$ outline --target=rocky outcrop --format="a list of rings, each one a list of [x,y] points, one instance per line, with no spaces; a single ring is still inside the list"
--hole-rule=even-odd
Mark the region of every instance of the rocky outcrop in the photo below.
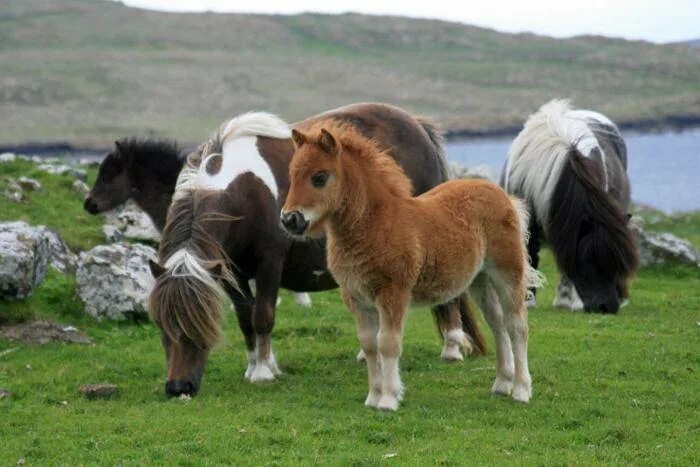
[[[23,222],[0,223],[0,298],[13,299],[20,299],[28,297],[41,282],[45,279],[46,269],[50,259],[50,253],[49,240],[41,229],[30,226]]]
[[[629,225],[636,237],[639,246],[641,265],[645,266],[654,264],[675,263],[687,264],[700,267],[700,254],[691,243],[670,233],[649,231],[644,229],[644,222],[642,218],[635,216],[630,219]]]
[[[117,242],[127,239],[152,242],[156,243],[160,241],[160,234],[153,224],[149,216],[143,211],[131,199],[124,204],[116,209],[105,213],[105,224],[102,229],[106,239],[111,242]]]
[[[37,166],[38,169],[54,175],[67,175],[84,182],[87,180],[87,175],[85,170],[72,167],[62,164],[43,163]]]
[[[66,245],[55,231],[43,226],[39,226],[38,229],[40,229],[48,240],[50,255],[50,265],[56,270],[62,273],[71,273],[75,271],[77,264],[78,256]]]
[[[85,305],[86,313],[98,319],[107,319],[120,320],[147,315],[147,300],[154,283],[148,264],[149,259],[156,260],[156,253],[154,249],[145,245],[120,243],[109,245],[100,245],[87,252],[80,254],[76,275],[77,281],[77,293]]]

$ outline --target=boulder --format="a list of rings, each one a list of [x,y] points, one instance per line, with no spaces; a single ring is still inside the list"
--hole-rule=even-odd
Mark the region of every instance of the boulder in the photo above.
[[[675,263],[689,264],[700,267],[700,254],[691,243],[670,233],[648,231],[643,228],[644,222],[641,217],[635,216],[630,219],[629,226],[634,233],[638,243],[640,254],[641,266],[646,266],[654,264]]]
[[[105,213],[105,224],[102,229],[106,239],[111,242],[119,242],[126,238],[134,240],[153,242],[160,242],[160,234],[152,222],[149,216],[142,210],[138,206],[134,201],[130,200],[119,207],[109,212]]]
[[[1,154],[0,155],[0,163],[13,162],[17,159],[17,156],[13,153],[6,152]]]
[[[110,245],[101,245],[80,254],[76,274],[78,295],[85,305],[85,309],[88,314],[98,319],[122,320],[135,317],[147,316],[147,301],[154,283],[148,264],[148,259],[157,260],[156,251],[147,245],[119,243]]]
[[[0,224],[0,298],[18,299],[27,298],[44,279],[50,258],[49,240],[41,229],[30,226],[24,222],[9,222]]]
[[[40,182],[34,179],[23,176],[18,179],[17,183],[23,190],[28,191],[38,191],[42,189],[42,186]]]
[[[4,177],[0,182],[0,194],[5,198],[9,200],[18,203],[22,203],[25,199],[24,192],[22,188],[19,184],[14,178],[10,177]]]
[[[75,180],[72,185],[72,190],[77,193],[83,196],[89,191],[89,188],[87,184],[83,181],[79,180]]]
[[[87,175],[85,170],[72,167],[63,164],[41,163],[37,168],[51,174],[56,175],[68,175],[76,179],[80,180],[84,182],[87,180]]]
[[[48,241],[50,253],[50,265],[56,270],[62,273],[71,273],[75,271],[77,263],[78,257],[62,240],[56,232],[44,226],[37,227],[42,231]]]

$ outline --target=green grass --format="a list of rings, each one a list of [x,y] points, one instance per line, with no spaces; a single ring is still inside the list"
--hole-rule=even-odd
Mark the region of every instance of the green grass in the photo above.
[[[490,354],[453,365],[438,360],[440,348],[428,310],[414,309],[408,319],[401,368],[408,392],[398,413],[381,413],[365,408],[366,370],[353,359],[358,349],[354,326],[336,291],[314,294],[312,309],[298,309],[285,291],[274,333],[275,350],[284,373],[274,384],[258,386],[244,382],[245,352],[233,315],[228,317],[224,341],[212,352],[200,394],[191,401],[167,400],[163,393],[165,366],[157,329],[149,323],[97,323],[85,315],[74,293],[75,279],[52,272],[32,297],[22,302],[0,302],[0,317],[16,320],[31,316],[44,317],[78,326],[95,341],[91,346],[56,344],[34,347],[0,340],[0,387],[14,392],[13,398],[0,400],[0,465],[11,465],[24,458],[28,465],[67,464],[315,464],[370,465],[396,463],[403,465],[450,464],[620,464],[699,465],[700,397],[698,386],[700,358],[700,271],[686,267],[655,267],[642,270],[632,288],[631,303],[615,316],[558,311],[550,307],[556,278],[551,255],[545,251],[542,264],[550,283],[539,295],[540,307],[530,312],[530,360],[535,398],[526,406],[488,394],[494,375],[493,341],[489,339]],[[35,205],[49,200],[37,197],[22,209],[31,223],[46,223],[70,236],[73,223]],[[110,382],[119,385],[120,395],[114,400],[89,402],[77,393],[82,383]],[[50,201],[60,203],[73,194],[60,177],[50,177],[58,187]],[[82,236],[98,238],[99,226],[91,223]]]

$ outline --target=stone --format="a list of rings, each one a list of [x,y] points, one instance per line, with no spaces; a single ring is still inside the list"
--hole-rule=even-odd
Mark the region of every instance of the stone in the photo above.
[[[57,175],[67,175],[84,182],[87,180],[87,174],[85,170],[76,168],[63,164],[41,163],[37,168],[46,172],[50,174]]]
[[[39,226],[39,227],[48,240],[50,253],[50,265],[56,270],[62,273],[73,273],[76,268],[78,257],[62,240],[56,232],[44,226]]]
[[[490,167],[485,164],[478,165],[471,168],[452,162],[449,165],[448,170],[451,179],[470,178],[477,178],[489,180],[494,180]]]
[[[80,394],[90,400],[109,399],[118,396],[118,389],[116,385],[103,383],[104,384],[85,384],[80,386],[79,390]]]
[[[688,241],[666,232],[657,232],[649,231],[644,229],[644,222],[642,218],[634,215],[630,220],[629,225],[636,237],[639,247],[641,267],[655,264],[676,263],[693,265],[700,268],[700,254],[696,248]]]
[[[88,185],[83,181],[81,180],[75,180],[72,185],[72,190],[77,193],[83,196],[88,193],[89,189]]]
[[[82,344],[91,344],[90,338],[71,325],[66,325],[44,320],[37,320],[13,325],[5,326],[0,328],[0,334],[6,339],[13,341],[21,342],[26,344],[41,345],[54,342],[58,342]]]
[[[11,299],[22,299],[28,297],[44,279],[50,258],[49,240],[42,230],[30,226],[24,222],[9,222],[0,224],[0,298]]]
[[[110,245],[101,245],[80,254],[76,274],[78,295],[85,305],[85,312],[97,319],[121,320],[147,316],[147,302],[154,283],[148,264],[148,260],[157,260],[156,251],[147,245],[118,243]]]
[[[8,390],[0,388],[0,400],[7,399],[9,399],[13,394]]]
[[[17,156],[13,153],[6,152],[1,154],[0,155],[0,163],[14,162],[17,158]]]
[[[160,234],[147,214],[142,210],[138,206],[133,200],[130,200],[113,210],[105,213],[105,226],[103,226],[103,232],[107,241],[116,242],[121,241],[126,238],[133,240],[158,243],[160,240]]]
[[[38,191],[42,189],[42,186],[40,182],[34,179],[22,176],[18,179],[17,183],[23,190],[28,191]]]

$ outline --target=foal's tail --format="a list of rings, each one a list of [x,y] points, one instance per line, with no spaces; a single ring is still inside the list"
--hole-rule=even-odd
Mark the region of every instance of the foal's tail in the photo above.
[[[459,312],[462,324],[462,329],[472,343],[473,349],[473,353],[476,355],[485,355],[487,352],[487,347],[485,339],[479,328],[473,309],[470,304],[467,294],[462,294],[459,298]]]
[[[525,268],[524,284],[528,295],[531,293],[528,289],[536,288],[540,288],[546,283],[546,279],[544,275],[531,266],[527,251],[527,245],[529,237],[529,212],[525,204],[521,199],[511,196],[510,200],[517,214],[520,226],[520,232]]]

